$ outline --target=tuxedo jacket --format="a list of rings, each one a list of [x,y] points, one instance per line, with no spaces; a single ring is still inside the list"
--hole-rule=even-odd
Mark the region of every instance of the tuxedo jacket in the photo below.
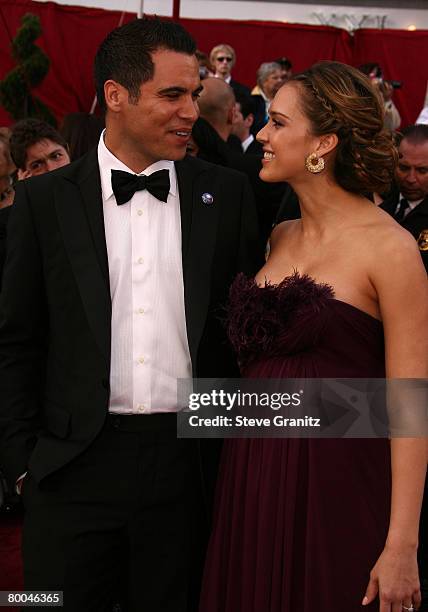
[[[259,131],[265,126],[268,120],[266,109],[266,103],[264,98],[259,94],[253,94],[252,98],[254,105],[254,121],[251,127],[251,132],[255,137]]]
[[[0,424],[2,435],[0,463],[11,483],[29,468],[37,482],[71,461],[91,444],[103,426],[107,414],[109,397],[111,301],[99,171],[96,150],[76,162],[53,172],[21,182],[18,186],[8,231],[8,256],[3,278],[3,290],[0,297]],[[247,179],[240,173],[191,158],[176,162],[180,199],[182,234],[182,255],[187,333],[194,377],[237,376],[237,365],[226,339],[221,308],[226,301],[230,285],[238,270],[251,274],[262,264],[261,250],[257,232],[255,207]],[[202,199],[204,192],[213,195],[213,204],[205,204]]]
[[[7,208],[0,209],[0,290],[1,292],[2,274],[3,268],[6,255],[6,245],[7,225],[11,209],[11,206],[5,207]]]
[[[425,268],[428,273],[428,196],[423,201],[407,214],[405,218],[398,223],[410,232],[418,242],[419,249]],[[399,193],[396,188],[385,199],[380,206],[384,210],[394,217],[396,208],[399,202]],[[424,229],[427,243],[425,247],[424,233]]]
[[[245,152],[246,155],[255,155],[261,157],[263,157],[263,145],[255,139],[254,139],[247,148]]]

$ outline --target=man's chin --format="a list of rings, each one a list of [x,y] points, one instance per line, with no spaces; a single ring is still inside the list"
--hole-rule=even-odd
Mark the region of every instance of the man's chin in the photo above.
[[[402,197],[411,202],[421,200],[425,198],[427,194],[426,194],[419,192],[411,192],[401,191]]]
[[[187,152],[187,143],[185,146],[181,147],[177,147],[173,149],[168,150],[162,158],[163,159],[171,161],[178,161],[182,159],[186,156]]]

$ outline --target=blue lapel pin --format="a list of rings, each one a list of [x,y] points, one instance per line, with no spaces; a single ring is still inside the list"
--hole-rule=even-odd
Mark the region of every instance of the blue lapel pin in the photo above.
[[[212,195],[212,194],[205,192],[207,193],[203,193],[201,197],[203,203],[207,205],[209,205],[213,204],[214,200],[214,198]]]

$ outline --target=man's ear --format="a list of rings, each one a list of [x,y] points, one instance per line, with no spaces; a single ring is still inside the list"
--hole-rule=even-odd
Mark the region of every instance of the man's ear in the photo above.
[[[112,112],[116,113],[121,111],[124,102],[128,102],[128,92],[122,85],[111,79],[104,82],[104,94],[107,108]]]
[[[246,127],[250,129],[252,126],[254,122],[254,115],[251,113],[247,115],[248,116],[244,119],[244,123]]]
[[[227,122],[229,125],[233,125],[235,123],[236,113],[236,107],[235,102],[229,109],[227,115]]]
[[[338,139],[337,134],[331,133],[333,134],[328,134],[321,136],[319,140],[319,144],[315,152],[320,157],[324,156],[331,152],[337,147],[338,143]]]

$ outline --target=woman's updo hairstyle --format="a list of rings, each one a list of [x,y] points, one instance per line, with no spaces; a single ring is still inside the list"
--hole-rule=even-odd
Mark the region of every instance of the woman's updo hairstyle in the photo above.
[[[390,189],[398,157],[391,133],[384,128],[384,111],[381,99],[368,78],[358,70],[347,65],[337,62],[324,61],[316,64],[306,71],[292,76],[286,84],[297,84],[302,95],[303,111],[312,124],[313,135],[319,136],[331,133],[337,134],[339,142],[335,152],[333,171],[337,183],[347,191],[357,193],[384,192]]]

